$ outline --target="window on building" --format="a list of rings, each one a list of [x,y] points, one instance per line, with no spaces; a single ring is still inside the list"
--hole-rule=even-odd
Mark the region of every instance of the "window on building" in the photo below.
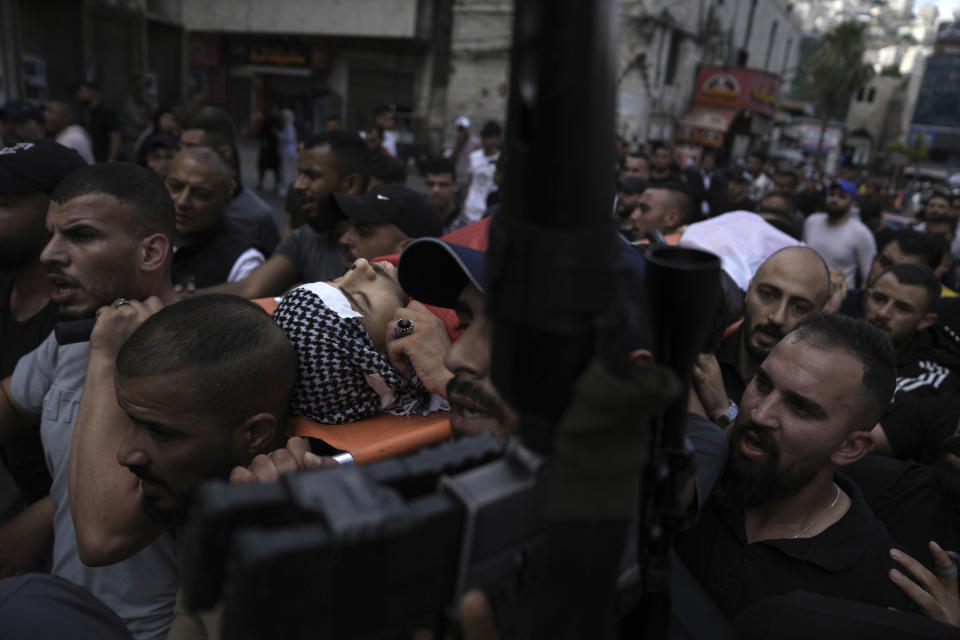
[[[673,85],[675,81],[679,64],[681,46],[683,37],[681,33],[677,31],[672,31],[669,51],[666,66],[665,79],[665,83],[669,85]]]
[[[875,88],[871,87],[868,94],[867,98],[867,102],[871,103],[873,102],[875,98],[876,90]]]
[[[857,102],[861,102],[864,100],[865,90],[862,86],[858,91],[856,96],[856,100]]]
[[[764,66],[765,69],[773,71],[770,65],[778,28],[778,21],[775,20],[772,25],[770,31]]]

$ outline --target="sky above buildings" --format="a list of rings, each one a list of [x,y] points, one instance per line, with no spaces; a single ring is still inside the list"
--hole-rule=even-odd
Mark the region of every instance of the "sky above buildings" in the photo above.
[[[920,0],[916,5],[918,8],[925,5],[932,4],[936,5],[938,7],[941,18],[952,16],[955,10],[960,9],[960,0]]]

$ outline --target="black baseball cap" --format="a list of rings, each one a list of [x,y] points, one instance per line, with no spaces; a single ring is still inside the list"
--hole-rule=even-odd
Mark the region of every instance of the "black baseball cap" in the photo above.
[[[45,120],[42,106],[36,103],[27,100],[20,99],[7,102],[0,110],[0,118],[14,122],[21,123],[33,120],[40,124],[44,124]]]
[[[732,169],[728,172],[727,179],[728,182],[734,182],[744,184],[748,184],[752,182],[753,178],[747,171],[740,169]]]
[[[427,196],[397,184],[384,184],[376,187],[364,194],[357,196],[340,193],[331,194],[332,206],[352,222],[362,224],[393,224],[410,238],[435,237],[442,235],[443,226],[440,214]]]
[[[40,140],[33,142],[22,142],[8,147],[0,148],[0,193],[4,194],[51,193],[58,184],[67,176],[87,164],[75,150],[59,144],[51,140]]]
[[[398,264],[398,278],[401,286],[408,295],[421,302],[439,307],[454,308],[463,289],[471,282],[480,292],[485,294],[485,269],[486,253],[434,238],[422,238],[407,245],[400,257]]]

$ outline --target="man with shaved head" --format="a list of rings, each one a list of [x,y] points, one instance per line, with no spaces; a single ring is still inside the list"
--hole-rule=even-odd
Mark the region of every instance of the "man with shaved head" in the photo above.
[[[174,284],[202,287],[240,280],[265,261],[263,250],[249,234],[226,215],[236,186],[234,171],[230,164],[213,148],[198,146],[183,149],[172,161],[165,183],[176,208],[175,250],[172,273]]]
[[[694,384],[707,415],[723,427],[729,426],[736,417],[738,410],[737,402],[760,364],[782,338],[796,327],[806,317],[821,310],[830,297],[830,277],[827,265],[816,251],[804,246],[791,246],[777,251],[761,264],[748,287],[744,302],[744,319],[740,328],[722,341],[716,354],[701,354],[694,369]]]
[[[666,235],[675,231],[689,220],[689,198],[684,184],[678,181],[663,181],[644,190],[636,207],[630,215],[629,220],[634,226],[636,238],[641,239],[651,230],[656,230]]]

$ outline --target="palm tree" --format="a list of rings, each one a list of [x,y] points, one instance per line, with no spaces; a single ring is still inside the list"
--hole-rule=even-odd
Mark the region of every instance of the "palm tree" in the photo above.
[[[826,129],[831,115],[838,108],[848,103],[851,95],[866,84],[873,75],[873,68],[863,62],[863,56],[866,48],[865,35],[867,24],[849,20],[839,24],[824,35],[823,44],[810,63],[808,81],[811,88],[818,97],[821,117],[821,127],[816,156],[816,162],[819,167]]]

